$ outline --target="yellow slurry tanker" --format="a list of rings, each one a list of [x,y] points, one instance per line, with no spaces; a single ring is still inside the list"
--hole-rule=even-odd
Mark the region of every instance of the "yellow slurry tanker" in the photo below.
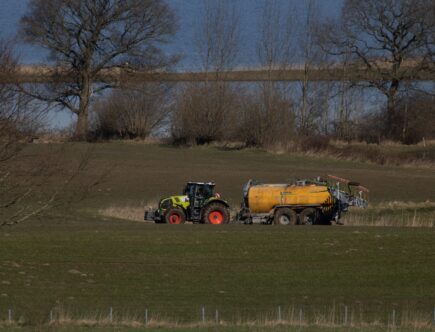
[[[349,206],[355,206],[363,208],[367,207],[368,203],[365,197],[369,190],[355,182],[329,175],[328,177],[335,183],[329,184],[327,180],[319,178],[312,180],[301,180],[297,181],[293,184],[262,184],[251,180],[243,187],[243,201],[241,210],[238,214],[237,219],[245,223],[259,223],[288,225],[305,224],[331,224],[333,221],[339,223],[342,212],[346,212]]]

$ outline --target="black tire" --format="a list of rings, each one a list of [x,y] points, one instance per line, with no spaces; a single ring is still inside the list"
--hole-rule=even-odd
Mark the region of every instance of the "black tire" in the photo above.
[[[210,204],[203,208],[202,217],[202,218],[201,222],[205,224],[213,224],[217,225],[222,224],[228,224],[230,221],[230,212],[228,207],[221,203],[210,203]]]
[[[297,222],[297,213],[293,210],[289,208],[280,208],[275,212],[274,219],[274,224],[277,225],[295,225]]]
[[[319,223],[320,219],[319,213],[317,209],[313,208],[305,208],[299,215],[299,223],[302,225],[315,225]]]
[[[186,220],[186,216],[184,211],[180,208],[175,207],[171,208],[170,208],[165,212],[164,217],[164,223],[173,224],[184,224]]]

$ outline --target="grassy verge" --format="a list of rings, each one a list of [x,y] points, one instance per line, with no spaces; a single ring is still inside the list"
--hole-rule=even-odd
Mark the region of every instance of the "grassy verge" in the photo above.
[[[333,311],[323,313],[317,312],[310,321],[293,308],[287,312],[279,312],[287,317],[279,320],[272,317],[261,317],[255,320],[243,321],[206,320],[201,322],[186,323],[168,320],[150,319],[145,322],[142,316],[129,314],[122,316],[116,315],[110,318],[99,314],[78,317],[74,317],[64,312],[54,312],[52,319],[48,322],[38,325],[39,329],[59,331],[133,331],[141,330],[146,331],[262,331],[383,331],[387,330],[394,331],[435,331],[435,325],[429,315],[416,317],[405,316],[398,320],[393,320],[391,316],[386,323],[380,320],[364,321],[359,320],[353,312],[345,321]],[[0,322],[0,327],[9,331],[27,330],[31,327],[15,321]]]
[[[260,320],[230,322],[224,321],[207,321],[200,323],[183,323],[159,320],[149,320],[146,324],[141,318],[131,316],[111,319],[95,316],[76,318],[75,319],[64,315],[58,316],[51,321],[45,324],[39,325],[39,329],[58,331],[169,331],[307,331],[367,331],[371,332],[380,331],[435,331],[435,324],[429,319],[412,319],[406,318],[399,322],[394,322],[384,323],[379,321],[363,322],[357,322],[351,319],[348,323],[336,321],[331,314],[327,314],[327,316],[317,315],[312,323],[302,319],[280,320],[274,320],[266,319]],[[2,324],[0,322],[0,328],[6,328],[10,331],[30,330],[28,326],[21,326],[13,322]]]
[[[420,332],[430,332],[435,330],[431,328],[402,328],[398,327],[394,328],[376,327],[311,327],[300,327],[278,326],[254,326],[250,326],[214,327],[194,327],[188,328],[184,327],[158,328],[142,327],[131,328],[118,326],[116,327],[58,327],[43,327],[44,331],[78,332],[99,331],[128,332],[135,331],[151,331],[168,332],[172,331],[181,332],[189,332],[193,331],[202,332],[211,332],[215,331],[232,332],[248,332],[252,331],[256,332],[265,331],[290,332],[345,332],[349,331],[354,332],[382,332],[386,331],[407,332],[419,331]],[[33,329],[20,327],[8,329],[9,332],[22,331],[33,331]]]

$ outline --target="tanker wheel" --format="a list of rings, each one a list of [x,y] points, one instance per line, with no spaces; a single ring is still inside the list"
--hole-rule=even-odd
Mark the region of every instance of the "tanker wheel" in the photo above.
[[[183,210],[179,208],[171,208],[167,210],[164,216],[164,219],[165,223],[176,225],[179,224],[184,224],[186,219],[186,216]]]
[[[319,214],[316,208],[307,208],[303,210],[302,211],[299,215],[299,221],[301,225],[314,225],[319,223]]]
[[[274,224],[279,225],[295,225],[297,222],[297,215],[295,211],[291,209],[287,208],[281,208],[277,210],[274,216]]]
[[[228,224],[230,220],[230,212],[228,208],[224,205],[220,203],[211,203],[204,208],[202,218],[202,223],[209,224],[217,225],[224,224]]]

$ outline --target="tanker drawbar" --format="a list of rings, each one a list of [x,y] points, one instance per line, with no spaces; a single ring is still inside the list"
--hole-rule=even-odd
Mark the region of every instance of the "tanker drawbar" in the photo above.
[[[310,180],[299,180],[291,184],[263,184],[250,179],[243,188],[243,198],[241,210],[237,215],[237,220],[248,224],[255,223],[290,225],[312,225],[316,224],[329,225],[334,222],[339,224],[342,213],[347,211],[350,206],[366,208],[368,204],[367,197],[368,189],[355,182],[329,175],[329,180],[318,178]]]

